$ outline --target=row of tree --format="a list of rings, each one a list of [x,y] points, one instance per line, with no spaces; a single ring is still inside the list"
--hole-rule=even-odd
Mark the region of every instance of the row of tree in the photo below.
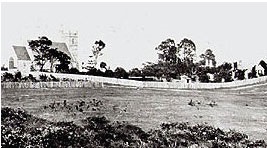
[[[171,79],[179,79],[183,75],[185,75],[193,80],[197,79],[201,82],[211,82],[209,74],[212,74],[214,77],[212,81],[217,82],[227,81],[225,82],[233,81],[232,74],[235,71],[235,77],[240,80],[244,79],[245,70],[240,69],[236,69],[232,72],[232,64],[226,62],[216,67],[216,61],[214,53],[211,49],[207,49],[204,53],[200,55],[200,61],[196,61],[196,47],[195,43],[191,40],[186,38],[182,39],[177,45],[174,39],[167,39],[161,42],[155,49],[158,53],[158,63],[146,62],[141,69],[135,68],[132,69],[128,72],[124,69],[122,67],[118,67],[113,71],[107,68],[107,63],[103,62],[100,62],[100,66],[98,69],[96,66],[98,62],[98,58],[104,53],[100,52],[105,48],[106,44],[100,40],[95,42],[95,45],[92,47],[93,59],[90,64],[84,67],[88,71],[82,73],[76,68],[69,68],[70,61],[70,57],[66,54],[62,52],[55,48],[51,48],[52,41],[45,37],[39,37],[38,40],[33,40],[29,42],[29,46],[32,50],[34,54],[34,63],[38,66],[40,71],[44,71],[44,65],[48,63],[50,64],[50,70],[52,73],[55,66],[56,72],[66,73],[83,74],[110,77],[122,78],[137,77],[141,77],[143,81],[147,77],[155,77],[159,80],[166,79],[167,81],[171,81]],[[255,70],[252,69],[251,76],[252,78],[255,77]]]
[[[118,66],[115,70],[113,75],[111,70],[106,68],[107,64],[104,62],[100,63],[100,69],[95,69],[98,57],[103,54],[101,51],[105,46],[105,43],[101,40],[96,42],[92,49],[95,59],[94,63],[95,63],[93,67],[89,66],[84,67],[89,71],[87,73],[91,75],[106,76],[111,77],[124,78],[128,78],[128,76],[135,77],[142,77],[143,79],[148,76],[155,76],[160,79],[165,76],[168,80],[171,77],[176,77],[178,73],[187,73],[188,75],[192,75],[192,69],[196,67],[194,67],[194,61],[196,54],[196,47],[194,42],[188,39],[183,39],[180,43],[176,45],[175,41],[171,39],[166,40],[161,42],[161,44],[155,48],[158,52],[159,56],[159,62],[155,64],[150,62],[146,63],[142,69],[135,68],[127,72],[122,68]],[[201,55],[203,59],[203,63],[205,59],[209,58],[213,61],[213,65],[215,62],[215,56],[209,48],[206,53]],[[105,72],[101,71],[101,69],[105,69]],[[88,61],[89,64],[93,61]]]
[[[196,47],[195,43],[191,40],[186,38],[182,39],[179,44],[175,44],[175,40],[171,39],[167,39],[161,42],[162,43],[155,48],[158,52],[158,63],[155,63],[147,62],[144,66],[142,70],[142,75],[149,76],[154,76],[160,79],[164,77],[165,78],[169,81],[172,78],[178,78],[182,75],[185,75],[193,79],[195,79],[196,75],[201,76],[205,75],[210,72],[210,67],[215,67],[216,65],[215,55],[214,55],[212,50],[211,49],[207,49],[204,53],[200,55],[201,60],[197,62],[196,61]],[[208,69],[204,67],[207,63],[208,62],[212,64],[209,64]],[[204,78],[200,78],[201,80]]]
[[[92,65],[84,67],[89,71],[85,74],[103,76],[121,78],[127,78],[130,76],[141,77],[145,78],[147,76],[154,76],[159,79],[166,78],[168,81],[172,78],[178,78],[182,75],[186,75],[193,78],[196,75],[201,76],[200,80],[206,82],[205,76],[208,72],[215,73],[209,70],[202,67],[201,66],[205,65],[206,61],[211,62],[214,67],[216,64],[215,56],[211,49],[207,49],[205,53],[201,54],[200,56],[202,60],[198,62],[195,62],[196,54],[196,47],[195,43],[191,40],[186,38],[182,40],[177,45],[173,39],[168,39],[164,41],[159,45],[155,48],[158,52],[158,63],[147,62],[141,70],[135,68],[127,72],[122,67],[117,67],[114,72],[107,68],[107,64],[104,62],[99,63],[101,68],[106,70],[104,72],[96,68],[98,57],[104,53],[100,52],[105,48],[105,43],[100,40],[95,42],[95,44],[92,49],[92,51],[94,58]],[[80,73],[77,69],[69,67],[70,61],[70,57],[65,53],[60,51],[56,48],[51,47],[52,43],[53,42],[44,36],[39,38],[36,40],[30,40],[29,45],[33,52],[35,65],[39,68],[40,71],[44,71],[44,65],[48,63],[50,64],[50,70],[52,73],[55,66],[56,72],[69,73]],[[220,72],[219,75],[226,75],[225,72]]]

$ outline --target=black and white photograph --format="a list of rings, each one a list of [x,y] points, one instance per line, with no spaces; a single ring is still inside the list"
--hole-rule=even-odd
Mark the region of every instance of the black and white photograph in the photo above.
[[[267,2],[129,2],[1,2],[1,148],[165,148],[267,148]]]

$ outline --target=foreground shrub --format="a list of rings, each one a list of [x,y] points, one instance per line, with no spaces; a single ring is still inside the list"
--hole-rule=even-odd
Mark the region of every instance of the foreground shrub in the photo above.
[[[266,142],[262,140],[254,141],[249,140],[247,135],[234,131],[223,131],[218,128],[203,124],[195,125],[190,125],[187,123],[166,123],[161,125],[159,129],[153,130],[146,132],[136,126],[123,122],[111,122],[104,117],[88,117],[82,121],[81,125],[77,125],[72,122],[50,122],[33,116],[21,109],[13,109],[5,107],[6,108],[2,108],[1,123],[1,145],[3,148],[22,147],[109,147],[186,147],[192,146],[197,147],[230,147],[267,147]]]

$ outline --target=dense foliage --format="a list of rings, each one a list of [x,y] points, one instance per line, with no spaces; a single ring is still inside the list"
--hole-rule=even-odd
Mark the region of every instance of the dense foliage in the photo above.
[[[92,52],[93,54],[88,61],[88,64],[83,64],[82,68],[88,70],[80,73],[78,69],[69,67],[70,61],[70,57],[56,49],[50,47],[53,42],[46,37],[39,37],[39,39],[30,41],[28,46],[33,50],[36,64],[40,67],[40,71],[44,71],[43,66],[49,61],[51,65],[49,70],[52,71],[53,67],[60,73],[83,74],[97,76],[111,77],[147,81],[145,80],[154,81],[154,80],[161,81],[172,81],[172,79],[180,79],[182,75],[184,79],[186,77],[194,81],[207,83],[214,82],[230,82],[236,80],[242,80],[246,78],[245,72],[247,69],[237,68],[237,62],[235,62],[236,66],[232,67],[231,63],[226,62],[218,66],[216,64],[215,55],[211,49],[207,49],[204,53],[200,54],[201,61],[196,61],[196,52],[197,48],[195,42],[187,38],[182,39],[177,45],[175,40],[170,38],[162,41],[156,48],[158,56],[158,62],[153,63],[148,61],[141,69],[135,68],[127,72],[123,67],[117,67],[113,72],[105,62],[100,62],[99,68],[97,68],[98,58],[103,55],[102,50],[107,46],[102,40],[96,41],[92,47]],[[260,65],[265,69],[262,73],[258,73],[255,65],[248,74],[248,78],[255,78],[259,76],[267,75],[267,64],[262,60],[259,65]]]
[[[44,82],[55,81],[59,81],[59,78],[57,78],[51,74],[50,75],[40,74],[38,78],[35,77],[31,74],[30,74],[27,76],[23,76],[22,77],[21,72],[17,72],[13,75],[12,73],[5,72],[1,77],[1,82],[37,82],[39,81]]]
[[[104,117],[88,117],[82,121],[82,125],[77,125],[72,122],[50,122],[33,116],[29,114],[22,109],[14,109],[6,107],[1,109],[1,145],[3,148],[22,147],[180,147],[186,147],[190,146],[201,147],[261,147],[267,147],[266,142],[262,140],[254,141],[248,140],[248,136],[246,135],[232,130],[226,131],[204,124],[191,126],[187,123],[165,123],[161,125],[159,129],[152,130],[148,132],[143,131],[141,128],[124,122],[111,122]]]
[[[70,57],[65,53],[61,51],[57,50],[57,48],[52,48],[52,41],[47,38],[48,37],[43,36],[41,38],[40,36],[37,40],[33,40],[29,41],[29,46],[33,52],[34,60],[35,64],[40,67],[40,71],[43,71],[44,69],[44,65],[49,62],[50,62],[50,71],[53,71],[54,64],[58,61],[61,64],[58,64],[56,69],[57,69],[58,72],[64,72],[69,69],[68,65],[70,64]]]

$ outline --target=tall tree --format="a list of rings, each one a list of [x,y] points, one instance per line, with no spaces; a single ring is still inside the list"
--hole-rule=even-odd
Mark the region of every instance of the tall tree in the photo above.
[[[181,59],[185,62],[183,63],[193,62],[193,60],[196,54],[195,51],[196,53],[196,48],[195,44],[192,40],[185,38],[178,44],[179,51],[180,50],[182,52],[181,55],[182,58]]]
[[[222,80],[223,78],[225,82],[228,82],[233,81],[232,76],[232,65],[233,64],[229,63],[226,62],[222,64],[216,68],[217,70],[216,69],[215,80],[217,82],[222,82]]]
[[[42,36],[44,37],[39,37],[38,40],[31,40],[29,43],[30,48],[33,50],[34,54],[34,60],[39,67],[40,67],[40,71],[43,71],[43,68],[46,63],[50,62],[50,71],[53,72],[53,68],[55,63],[58,62],[60,62],[62,68],[62,65],[65,65],[67,68],[69,63],[70,65],[70,57],[66,54],[65,53],[58,50],[56,49],[58,48],[51,48],[50,46],[52,45],[52,41],[47,38],[48,37]],[[66,65],[67,63],[67,66]]]
[[[50,71],[53,72],[53,68],[54,64],[58,59],[58,55],[59,57],[61,53],[56,49],[52,48],[50,49],[49,50],[48,55],[48,59],[50,62]]]
[[[204,54],[201,54],[200,57],[201,58],[203,59],[199,62],[203,65],[211,65],[208,63],[205,62],[211,62],[212,66],[215,67],[216,65],[215,55],[214,55],[212,50],[211,49],[207,49]]]
[[[183,68],[185,71],[185,73],[186,75],[191,77],[193,75],[193,71],[195,71],[195,66],[194,61],[196,54],[196,48],[195,44],[192,40],[185,38],[178,44],[179,51],[181,52],[180,59],[181,59],[183,64]]]
[[[159,56],[159,60],[163,61],[161,62],[166,62],[172,64],[176,63],[177,61],[177,57],[178,49],[176,45],[174,40],[172,39],[168,39],[166,40],[161,42],[161,43],[158,47],[154,48],[160,52],[158,52]]]
[[[57,60],[58,58],[59,63],[56,67],[57,72],[60,72],[65,73],[69,71],[69,67],[70,61],[71,58],[66,54],[63,52],[59,51],[57,55]]]
[[[43,36],[41,37],[39,37],[38,40],[32,40],[29,42],[29,46],[32,50],[34,54],[34,60],[39,67],[40,67],[40,71],[43,71],[43,68],[44,66],[50,58],[51,53],[50,55],[49,50],[50,48],[51,50],[52,41],[47,38],[48,37]]]
[[[92,46],[92,51],[95,59],[94,64],[94,66],[96,66],[98,61],[97,61],[99,56],[103,55],[102,54],[101,52],[105,47],[105,43],[101,40],[97,41],[95,41],[95,43],[93,47]]]

